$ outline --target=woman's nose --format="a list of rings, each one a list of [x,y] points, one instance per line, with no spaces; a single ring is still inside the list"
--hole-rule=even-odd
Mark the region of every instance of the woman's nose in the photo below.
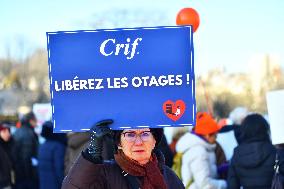
[[[140,136],[138,135],[135,140],[135,144],[138,145],[142,144],[143,142]]]

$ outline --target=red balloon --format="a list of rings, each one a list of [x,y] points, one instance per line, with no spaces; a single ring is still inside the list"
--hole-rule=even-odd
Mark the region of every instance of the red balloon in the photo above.
[[[200,19],[199,21],[199,16],[197,12],[197,11],[192,8],[182,8],[184,9],[180,10],[177,16],[176,20],[176,24],[179,25],[192,25],[193,27],[193,31],[194,33],[197,29],[199,25]]]

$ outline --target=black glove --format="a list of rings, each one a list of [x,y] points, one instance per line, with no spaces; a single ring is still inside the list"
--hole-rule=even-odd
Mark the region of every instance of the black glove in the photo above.
[[[111,130],[109,127],[109,125],[113,123],[113,120],[111,119],[107,119],[97,122],[90,130],[91,140],[88,148],[85,150],[83,154],[85,158],[95,163],[99,163],[102,162],[102,156],[103,144],[103,140],[106,135],[111,135]]]

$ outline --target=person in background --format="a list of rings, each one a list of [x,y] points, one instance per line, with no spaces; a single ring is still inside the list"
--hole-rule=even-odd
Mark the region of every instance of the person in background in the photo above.
[[[37,163],[38,165],[37,158],[38,148],[39,144],[38,137],[34,130],[37,125],[37,120],[33,112],[31,112],[23,116],[21,120],[21,127],[16,130],[13,136],[15,143],[13,150],[13,161],[15,164],[16,186],[16,189],[34,189],[38,188],[38,180]]]
[[[67,145],[64,162],[64,175],[66,176],[79,155],[88,145],[90,134],[86,132],[84,133],[68,133],[67,136]]]
[[[46,139],[44,143],[40,145],[39,150],[38,159],[39,163],[38,168],[39,173],[40,189],[60,189],[62,182],[64,178],[64,158],[67,142],[66,133],[53,133],[53,126],[52,122],[48,121],[43,124],[42,129],[41,136]]]
[[[172,141],[169,146],[170,146],[170,148],[173,154],[174,157],[176,153],[176,144],[178,141],[188,130],[183,128],[173,128],[175,129],[174,132],[172,139]]]
[[[232,121],[232,124],[239,125],[241,125],[242,122],[249,113],[248,109],[246,107],[242,107],[240,106],[235,108],[230,112],[229,116],[229,120]]]
[[[234,132],[235,138],[238,144],[242,143],[241,142],[241,138],[240,140],[241,136],[240,137],[241,133],[241,128],[239,127],[244,119],[249,113],[248,109],[245,107],[237,107],[232,111],[231,111],[229,115],[229,119],[231,120],[233,125],[234,125]]]
[[[104,136],[111,135],[111,131],[109,125],[114,122],[111,120],[103,120],[91,128],[91,141],[89,147],[80,156],[63,181],[62,189],[94,189],[139,189],[185,189],[182,183],[172,170],[164,164],[164,158],[161,152],[155,152],[155,148],[161,140],[163,130],[159,129],[146,128],[140,129],[127,129],[115,131],[112,132],[116,150],[114,155],[115,161],[103,161],[102,154]]]
[[[269,134],[269,125],[262,115],[255,113],[253,114],[249,114],[243,121],[240,127],[240,144],[234,149],[234,153],[230,164],[228,178],[228,189],[238,189],[242,187],[244,189],[266,189],[271,188],[272,179],[274,172],[273,168],[275,160],[276,154],[276,148],[272,145]]]
[[[283,189],[284,187],[284,143],[280,143],[282,144],[277,144],[275,145],[277,152],[278,158],[277,156],[279,163],[279,174],[280,180],[282,184]],[[275,168],[274,166],[274,170],[275,172]],[[276,158],[275,159],[276,161]]]
[[[163,154],[165,158],[165,163],[168,167],[172,167],[173,163],[173,153],[170,148],[167,141],[166,136],[165,137],[164,133],[163,131],[163,136],[161,140],[161,141],[157,147],[157,149],[159,149]]]
[[[218,142],[222,147],[226,156],[226,161],[230,161],[233,155],[233,151],[236,146],[240,143],[240,127],[241,123],[246,116],[248,115],[249,111],[244,107],[237,107],[231,111],[228,119],[224,118],[218,123],[221,128],[218,134],[217,142],[218,140]]]
[[[226,161],[226,157],[223,149],[221,145],[216,141],[215,143],[216,145],[215,151],[216,159],[217,166],[218,178],[223,179],[225,179],[226,181],[227,177],[229,164],[227,160]]]
[[[216,139],[219,128],[216,122],[210,115],[205,112],[198,112],[196,116],[196,124],[192,131],[187,133],[181,137],[176,146],[177,152],[184,153],[182,160],[181,175],[185,186],[190,185],[189,189],[199,189],[210,188],[223,189],[227,187],[226,181],[224,180],[218,179],[216,160],[215,150],[216,146]]]
[[[12,185],[14,184],[13,171],[13,165],[11,155],[11,150],[13,142],[11,135],[9,126],[4,123],[0,123],[0,189],[12,189]]]
[[[203,189],[207,188],[222,189],[226,189],[227,185],[225,180],[218,179],[216,160],[215,150],[216,146],[216,139],[218,131],[220,128],[215,120],[208,114],[204,112],[198,112],[196,116],[196,124],[192,131],[187,133],[181,137],[176,146],[176,150],[180,153],[184,153],[182,158],[182,162],[181,173],[184,185],[187,186],[189,185],[189,189]]]
[[[70,169],[74,164],[77,158],[81,153],[89,144],[90,133],[86,132],[84,133],[72,133],[68,134],[68,146],[66,151],[65,160],[65,176],[67,175]],[[109,160],[114,159],[114,148],[113,139],[108,136],[104,137],[103,145],[102,158],[105,160]]]
[[[279,167],[280,179],[282,183],[283,189],[284,187],[284,143],[280,144],[277,144],[276,147],[278,155],[279,161]]]

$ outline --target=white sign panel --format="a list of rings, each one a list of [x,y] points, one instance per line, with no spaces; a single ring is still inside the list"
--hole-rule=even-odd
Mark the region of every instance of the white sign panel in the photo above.
[[[52,115],[52,111],[51,104],[49,103],[37,103],[33,105],[33,111],[37,119],[38,125],[39,126],[40,126],[46,121],[52,120],[51,119]]]
[[[279,144],[284,143],[284,118],[283,114],[284,106],[284,90],[277,90],[279,91],[274,91],[268,92],[266,96],[267,100],[267,104],[269,119],[271,131],[272,144]]]

